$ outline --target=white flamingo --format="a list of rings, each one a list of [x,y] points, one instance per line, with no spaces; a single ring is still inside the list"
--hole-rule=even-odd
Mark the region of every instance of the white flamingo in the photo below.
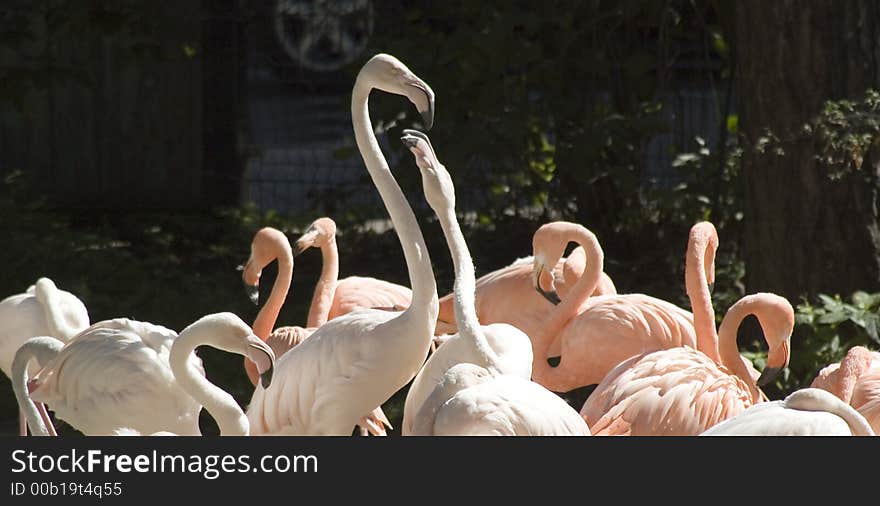
[[[269,388],[257,386],[247,412],[253,434],[349,435],[361,417],[383,403],[413,378],[427,357],[438,312],[438,299],[432,266],[419,225],[405,197],[389,169],[370,125],[368,98],[373,88],[408,97],[423,117],[429,129],[433,117],[434,93],[426,83],[415,75],[399,60],[387,54],[377,54],[360,69],[353,89],[351,109],[356,142],[367,169],[388,211],[404,252],[412,291],[412,304],[401,313],[372,309],[360,309],[328,321],[301,343],[280,357],[276,364],[275,378]]]
[[[29,426],[32,436],[57,436],[56,432],[44,404],[37,404],[30,398],[28,390],[28,371],[31,365],[31,360],[35,360],[37,367],[41,367],[52,360],[64,346],[63,342],[51,336],[37,336],[31,338],[20,346],[13,359],[11,376],[13,389],[20,411],[25,417],[26,425],[25,432]]]
[[[449,247],[455,270],[454,297],[455,320],[458,324],[459,333],[452,336],[432,354],[415,379],[406,398],[403,435],[591,435],[588,426],[578,413],[558,396],[530,380],[532,357],[531,341],[524,332],[510,324],[500,323],[483,326],[478,321],[475,304],[475,268],[456,217],[454,185],[445,167],[439,162],[427,136],[420,132],[405,129],[402,140],[412,152],[421,171],[426,200],[437,215]]]
[[[51,279],[42,277],[24,293],[12,295],[0,301],[0,368],[6,376],[13,380],[12,365],[15,354],[21,345],[30,338],[37,336],[50,336],[66,342],[74,335],[89,326],[89,316],[85,306],[77,297],[69,292],[59,289]],[[20,413],[20,435],[27,436],[27,425],[25,421],[24,413]],[[32,374],[36,374],[36,369],[32,367],[28,372]]]
[[[96,323],[72,339],[37,374],[29,383],[30,397],[35,401],[47,404],[59,418],[86,435],[112,435],[125,428],[144,434],[166,431],[183,435],[200,435],[197,421],[204,401],[218,402],[218,395],[202,397],[189,395],[186,390],[206,382],[201,361],[185,347],[213,332],[222,335],[227,328],[252,334],[250,328],[231,313],[202,317],[179,334],[160,325],[121,318]],[[261,371],[268,369],[274,357],[269,347],[261,342],[248,356],[257,363]],[[181,373],[177,378],[171,369],[176,360]],[[187,368],[180,368],[182,356]],[[200,375],[203,380],[194,380],[194,374]],[[171,350],[177,342],[177,350]]]
[[[816,388],[805,388],[794,392],[782,400],[764,402],[753,405],[734,417],[724,420],[700,434],[702,436],[871,436],[875,435],[867,420],[856,410],[829,392]]]

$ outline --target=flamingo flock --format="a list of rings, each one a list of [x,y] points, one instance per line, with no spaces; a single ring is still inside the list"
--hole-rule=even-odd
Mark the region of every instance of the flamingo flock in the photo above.
[[[430,86],[394,56],[377,53],[362,66],[352,89],[351,114],[356,143],[369,175],[386,208],[404,254],[410,287],[370,277],[368,272],[339,279],[340,262],[333,219],[318,217],[292,245],[284,232],[267,226],[254,234],[248,259],[240,268],[247,293],[257,305],[261,270],[276,261],[279,275],[251,325],[232,312],[209,313],[178,332],[153,323],[120,318],[91,323],[84,303],[44,276],[24,292],[0,300],[0,367],[10,380],[21,412],[20,435],[57,436],[52,416],[86,435],[200,435],[199,416],[202,408],[216,420],[221,435],[349,435],[358,426],[362,435],[385,436],[392,426],[381,405],[408,385],[400,431],[405,436],[478,435],[540,436],[661,435],[874,435],[880,428],[880,352],[854,346],[841,361],[821,369],[810,386],[773,401],[760,389],[788,364],[795,312],[787,299],[771,293],[750,293],[731,306],[717,329],[708,286],[714,282],[718,233],[710,222],[694,223],[686,242],[684,287],[692,307],[685,308],[643,293],[620,293],[604,269],[604,255],[597,236],[581,224],[559,221],[543,224],[533,234],[532,254],[479,278],[456,215],[454,182],[425,132],[405,129],[400,141],[412,153],[425,200],[440,222],[455,273],[453,293],[438,298],[434,267],[418,222],[379,146],[369,115],[369,97],[374,90],[407,98],[422,117],[424,130],[433,128],[436,96]],[[304,325],[276,325],[294,276],[294,260],[311,248],[319,248],[323,263]],[[243,356],[243,369],[255,388],[245,407],[212,381],[195,352],[202,345]],[[769,351],[766,365],[760,373],[738,350],[735,336],[742,321],[753,314],[760,324]],[[583,406],[573,407],[558,394],[596,384]],[[577,246],[566,258],[565,251],[572,242]]]

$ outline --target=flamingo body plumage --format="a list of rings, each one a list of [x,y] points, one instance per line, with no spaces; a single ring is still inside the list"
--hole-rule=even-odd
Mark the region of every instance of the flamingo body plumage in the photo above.
[[[820,371],[811,383],[810,387],[823,389],[832,393],[843,401],[848,403],[866,418],[875,433],[880,433],[880,352],[872,351],[863,346],[852,346],[840,362],[827,365]]]
[[[704,431],[700,436],[871,436],[876,435],[865,418],[856,410],[832,394],[822,389],[814,388],[805,388],[792,393],[782,400],[764,402],[753,405],[736,416],[726,419]]]
[[[86,435],[111,435],[118,429],[127,427],[142,433],[150,433],[165,430],[180,434],[199,435],[198,417],[201,406],[180,388],[170,369],[169,354],[177,333],[160,325],[123,318],[119,318],[96,323],[71,339],[61,350],[58,355],[43,367],[32,380],[34,387],[30,394],[34,401],[44,403],[54,411],[55,415]],[[200,358],[192,356],[190,366],[204,375],[204,370]]]
[[[526,378],[509,374],[492,374],[486,369],[470,363],[461,363],[446,371],[426,401],[415,421],[412,435],[459,436],[587,436],[591,435],[587,425],[574,409],[558,396]]]
[[[532,336],[555,306],[534,290],[533,271],[534,257],[529,256],[518,259],[506,266],[486,274],[476,280],[475,303],[478,318],[482,324],[508,323],[522,330],[528,335]],[[581,247],[576,247],[568,257],[562,257],[557,263],[553,271],[556,289],[561,298],[565,298],[571,288],[582,274],[585,267],[585,256]],[[454,293],[450,293],[440,299],[437,333],[455,333],[457,329],[454,311]],[[617,294],[616,288],[611,278],[603,271],[599,284],[591,296]]]
[[[50,279],[45,277],[38,280],[23,293],[8,296],[0,302],[0,368],[7,377],[11,377],[11,367],[16,351],[27,340],[36,336],[52,336],[65,342],[78,332],[88,327],[90,323],[87,309],[80,299],[68,291],[58,289]],[[60,323],[53,326],[52,319]],[[32,368],[31,373],[37,372]]]

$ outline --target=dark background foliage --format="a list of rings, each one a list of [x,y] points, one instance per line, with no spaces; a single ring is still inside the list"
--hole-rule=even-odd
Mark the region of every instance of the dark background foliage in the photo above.
[[[712,220],[721,237],[713,299],[718,319],[745,292],[743,149],[772,149],[772,131],[764,144],[742,143],[734,98],[735,62],[734,10],[731,3],[694,0],[555,1],[494,4],[460,1],[402,0],[380,10],[385,29],[376,30],[362,58],[341,70],[349,84],[368,55],[379,51],[394,54],[431,85],[437,95],[437,116],[430,138],[457,185],[460,218],[479,276],[530,253],[531,235],[544,222],[561,219],[581,223],[597,233],[606,255],[606,269],[621,293],[642,292],[690,307],[682,285],[687,230],[698,220]],[[120,141],[133,148],[124,159],[102,156],[67,159],[56,155],[74,133],[46,126],[45,143],[33,147],[41,162],[5,162],[0,190],[1,296],[19,293],[43,275],[84,300],[93,321],[122,316],[154,322],[178,331],[205,313],[230,310],[250,322],[258,310],[244,296],[236,267],[246,259],[252,234],[266,224],[283,229],[292,240],[311,220],[326,214],[338,221],[341,275],[369,275],[408,285],[402,254],[394,231],[377,232],[364,224],[385,211],[373,204],[354,205],[354,193],[374,191],[364,170],[363,185],[313,193],[308,212],[283,214],[241,203],[239,192],[244,152],[236,142],[245,134],[223,123],[240,115],[243,103],[220,103],[207,91],[203,98],[204,132],[197,139],[178,116],[151,116],[152,111],[180,111],[193,106],[188,94],[135,112],[156,122],[148,136],[123,135]],[[38,54],[36,62],[0,65],[0,108],[41,125],[57,88],[101,96],[114,89],[108,70],[92,65],[95,55],[113,53],[129,72],[140,72],[171,90],[181,87],[156,69],[171,64],[192,73],[196,87],[219,88],[244,101],[235,65],[217,66],[236,54],[215,31],[231,23],[226,35],[256,22],[261,2],[183,2],[183,14],[144,0],[118,2],[50,0],[0,8],[0,55]],[[772,399],[808,383],[821,366],[839,358],[851,344],[877,345],[877,295],[827,296],[804,292],[798,311],[791,366],[768,392]],[[370,99],[374,123],[383,127],[393,171],[417,212],[434,263],[440,296],[452,290],[452,266],[440,227],[424,203],[418,174],[398,140],[401,129],[420,122],[414,110],[400,98],[374,93]],[[652,140],[670,132],[668,93],[693,87],[712,92],[717,122],[710,131],[666,146],[667,169],[660,177],[647,172],[645,160]],[[812,134],[824,138],[828,156],[863,155],[876,137],[876,100],[871,94],[861,105],[845,102],[815,111]],[[293,286],[278,324],[303,324],[321,262],[317,252],[297,257]],[[238,357],[202,348],[208,375],[246,406],[251,390]],[[136,170],[148,175],[123,182],[126,192],[76,182],[81,174],[127,174]],[[742,328],[740,345],[760,368],[765,347],[754,323]],[[15,404],[8,382],[1,382],[0,407],[7,433],[14,431]],[[172,146],[196,143],[200,173]],[[405,388],[387,402],[384,409],[398,425]],[[274,278],[274,264],[262,276],[263,301]],[[307,80],[290,91],[309,93],[321,83]],[[150,166],[164,174],[163,183],[150,183]],[[94,50],[65,57],[65,45]],[[351,145],[334,153],[339,157],[358,157]],[[165,153],[141,168],[140,161],[154,151]],[[869,111],[849,123],[834,119],[855,117],[846,111]],[[209,417],[203,417],[206,433],[217,431]],[[114,135],[112,123],[103,126],[106,135]],[[347,96],[338,107],[348,111]]]

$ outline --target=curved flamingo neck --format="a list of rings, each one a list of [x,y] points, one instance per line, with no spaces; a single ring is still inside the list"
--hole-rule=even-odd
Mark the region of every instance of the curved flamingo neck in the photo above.
[[[469,341],[473,343],[477,352],[489,367],[493,368],[499,358],[488,342],[483,331],[478,319],[475,304],[476,276],[473,261],[453,208],[448,208],[436,211],[448,245],[454,266],[455,276],[453,292],[455,317],[459,334],[468,337]]]
[[[399,318],[405,315],[412,315],[433,325],[436,321],[439,306],[436,284],[427,247],[417,221],[409,204],[389,169],[372,129],[369,113],[368,100],[370,91],[375,87],[364,75],[363,68],[357,78],[353,89],[351,111],[356,142],[370,176],[386,207],[402,247],[407,266],[412,292],[412,302]]]
[[[279,244],[276,259],[278,263],[278,273],[269,296],[255,318],[252,328],[254,332],[261,340],[266,341],[274,328],[283,305],[287,297],[292,280],[293,272],[293,261],[292,252],[288,243],[287,247]]]
[[[707,265],[714,265],[715,253],[718,243],[714,228],[702,227],[695,227],[690,235],[686,257],[685,285],[692,309],[696,339],[697,350],[703,353],[717,363],[721,363],[721,358],[718,351],[719,339],[715,324],[715,315],[709,290],[706,269]]]
[[[741,299],[730,308],[723,319],[718,332],[718,348],[720,356],[720,363],[742,380],[749,388],[753,402],[759,402],[761,398],[759,390],[755,381],[752,377],[739,352],[737,342],[737,332],[740,325],[745,318],[750,315],[754,315],[761,321],[764,313],[764,309],[758,300]]]
[[[322,259],[322,268],[320,276],[315,288],[307,320],[307,327],[314,328],[323,325],[328,319],[334,297],[339,274],[339,261],[338,248],[334,235],[321,247]]]
[[[576,224],[566,224],[563,229],[563,234],[560,239],[566,242],[574,242],[583,248],[586,258],[586,265],[582,275],[570,290],[567,297],[553,309],[543,328],[534,336],[536,364],[543,368],[548,369],[544,355],[556,336],[571,319],[575,317],[583,304],[595,290],[599,283],[604,267],[604,254],[595,235],[584,227]]]
[[[854,390],[860,376],[871,367],[872,359],[871,352],[865,348],[861,347],[853,347],[847,354],[841,362],[837,372],[836,394],[843,402],[850,403]]]
[[[245,414],[231,395],[209,381],[190,365],[189,357],[199,345],[211,345],[211,337],[204,335],[202,329],[190,327],[179,334],[172,346],[169,356],[170,367],[180,387],[201,405],[215,420],[220,430],[220,435],[249,435],[249,423]]]
[[[42,366],[57,356],[63,347],[63,342],[55,338],[47,336],[42,336],[38,338],[32,338],[19,348],[14,358],[11,369],[11,375],[13,390],[20,410],[24,415],[33,435],[38,436],[51,436],[49,430],[34,402],[29,396],[27,386],[27,369],[31,360],[35,359]]]

